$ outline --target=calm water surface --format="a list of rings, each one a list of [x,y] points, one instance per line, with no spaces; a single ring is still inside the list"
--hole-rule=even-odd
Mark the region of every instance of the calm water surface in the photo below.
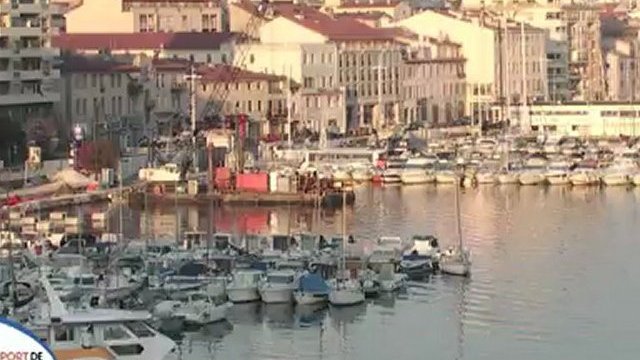
[[[594,359],[637,359],[640,354],[640,283],[639,238],[640,222],[637,206],[640,190],[524,187],[488,187],[462,190],[461,198],[463,235],[473,254],[473,274],[469,280],[435,275],[428,282],[412,284],[405,293],[384,297],[354,308],[334,309],[294,308],[290,306],[251,304],[233,306],[228,323],[212,325],[183,337],[183,354],[186,359]],[[454,243],[453,187],[414,186],[410,187],[358,188],[355,208],[347,210],[348,231],[361,240],[374,239],[380,235],[410,236],[417,233],[432,233],[439,237],[443,246]],[[126,217],[133,232],[151,228],[155,234],[173,231],[177,216],[183,229],[198,227],[204,230],[213,222],[219,230],[234,231],[275,229],[280,232],[310,229],[328,234],[340,232],[341,211],[324,211],[317,220],[312,210],[285,207],[269,209],[194,209],[156,209],[146,221],[144,214],[129,211]]]

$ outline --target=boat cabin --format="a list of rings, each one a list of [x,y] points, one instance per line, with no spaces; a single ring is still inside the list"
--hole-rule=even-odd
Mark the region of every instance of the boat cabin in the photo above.
[[[51,318],[51,323],[45,331],[41,330],[37,332],[52,348],[56,358],[60,360],[81,358],[104,359],[134,358],[139,359],[161,359],[175,349],[175,343],[164,335],[160,334],[146,323],[151,320],[151,315],[147,312],[140,312],[106,309],[91,309],[91,311],[64,315]]]
[[[200,231],[188,231],[184,233],[183,246],[184,250],[189,250],[197,248],[207,246],[207,233]]]

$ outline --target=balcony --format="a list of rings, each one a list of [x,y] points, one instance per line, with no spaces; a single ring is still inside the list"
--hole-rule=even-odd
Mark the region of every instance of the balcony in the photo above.
[[[44,92],[43,94],[31,93],[18,93],[0,94],[0,105],[20,105],[31,104],[60,102],[60,97],[59,93],[52,93]]]

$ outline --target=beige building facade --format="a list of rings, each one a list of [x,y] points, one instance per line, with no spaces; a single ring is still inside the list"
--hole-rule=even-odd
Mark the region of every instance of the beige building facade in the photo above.
[[[83,0],[81,4],[69,10],[66,16],[66,32],[71,33],[110,33],[155,32],[213,32],[228,31],[227,8],[217,1],[200,0],[184,2],[178,2],[154,0],[121,0],[117,1],[103,0]]]

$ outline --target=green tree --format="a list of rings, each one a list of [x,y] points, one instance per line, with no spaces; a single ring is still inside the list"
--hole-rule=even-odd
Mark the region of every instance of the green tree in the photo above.
[[[25,156],[25,149],[26,135],[22,127],[20,122],[6,117],[0,118],[0,159],[4,160],[6,165],[11,165],[22,162]],[[10,160],[12,164],[8,164]]]

